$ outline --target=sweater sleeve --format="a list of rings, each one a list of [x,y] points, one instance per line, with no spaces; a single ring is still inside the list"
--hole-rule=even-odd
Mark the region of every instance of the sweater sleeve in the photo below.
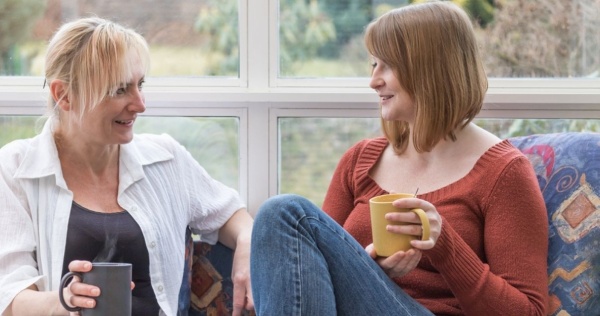
[[[519,156],[508,163],[497,179],[493,183],[488,198],[484,199],[483,212],[485,262],[481,260],[452,227],[444,221],[441,234],[434,248],[424,253],[442,276],[458,300],[465,315],[545,315],[548,291],[547,284],[548,221],[545,205],[534,173],[526,157]]]
[[[354,167],[356,163],[360,149],[364,141],[355,145],[345,152],[338,163],[333,175],[324,200],[323,206],[323,210],[339,224],[342,226],[350,214],[354,207],[354,203],[353,184],[352,180],[354,172]]]

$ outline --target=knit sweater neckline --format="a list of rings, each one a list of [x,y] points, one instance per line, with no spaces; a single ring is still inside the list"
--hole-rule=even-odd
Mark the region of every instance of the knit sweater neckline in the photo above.
[[[461,182],[469,182],[476,178],[481,177],[483,173],[487,170],[486,166],[492,163],[509,149],[513,147],[511,143],[507,140],[503,140],[494,145],[487,150],[478,158],[471,171],[461,178],[441,188],[428,192],[423,192],[419,193],[419,197],[426,197],[429,201],[437,200],[441,197],[451,195],[454,190],[462,188]],[[381,187],[370,177],[369,172],[382,156],[382,153],[389,144],[388,140],[384,137],[378,137],[368,142],[361,154],[361,158],[356,165],[356,175],[357,183],[361,183],[366,187],[371,187],[373,196],[389,193]]]

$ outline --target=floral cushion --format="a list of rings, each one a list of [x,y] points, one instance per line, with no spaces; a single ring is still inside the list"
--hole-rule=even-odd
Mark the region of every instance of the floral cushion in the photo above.
[[[509,139],[513,145],[522,151],[530,160],[536,173],[546,205],[549,219],[549,239],[548,278],[550,299],[548,307],[548,315],[600,315],[600,155],[600,133],[566,132],[565,133],[545,134],[517,137]]]

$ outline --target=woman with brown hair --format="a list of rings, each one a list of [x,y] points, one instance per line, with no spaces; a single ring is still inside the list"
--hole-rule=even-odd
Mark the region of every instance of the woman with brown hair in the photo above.
[[[257,213],[252,239],[251,272],[256,310],[258,315],[544,315],[547,301],[547,215],[536,177],[528,160],[506,140],[502,140],[471,122],[482,108],[487,82],[471,23],[464,11],[449,2],[428,2],[393,10],[372,22],[366,29],[365,42],[374,62],[370,85],[379,95],[382,125],[385,137],[363,140],[352,147],[342,157],[332,178],[323,206],[323,211],[302,197],[291,195],[282,195],[269,199]],[[417,197],[393,201],[397,208],[423,208],[430,223],[430,239],[411,241],[412,249],[395,253],[388,257],[378,257],[372,244],[369,201],[373,197],[393,192],[414,192],[418,189]],[[419,218],[412,212],[388,214],[387,220],[408,223],[403,225],[387,225],[390,232],[420,236],[422,232]]]

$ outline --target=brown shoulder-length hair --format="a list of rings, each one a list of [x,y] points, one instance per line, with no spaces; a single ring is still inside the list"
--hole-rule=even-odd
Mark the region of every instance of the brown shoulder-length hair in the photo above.
[[[366,47],[370,54],[376,57],[392,68],[396,77],[412,99],[415,106],[415,116],[414,129],[412,137],[415,148],[418,152],[429,151],[442,139],[456,140],[455,131],[467,125],[481,110],[488,83],[477,45],[473,28],[470,19],[464,11],[450,2],[428,2],[395,9],[383,15],[369,24],[366,29],[365,38]],[[382,130],[397,154],[406,150],[410,133],[407,121],[382,121]]]

